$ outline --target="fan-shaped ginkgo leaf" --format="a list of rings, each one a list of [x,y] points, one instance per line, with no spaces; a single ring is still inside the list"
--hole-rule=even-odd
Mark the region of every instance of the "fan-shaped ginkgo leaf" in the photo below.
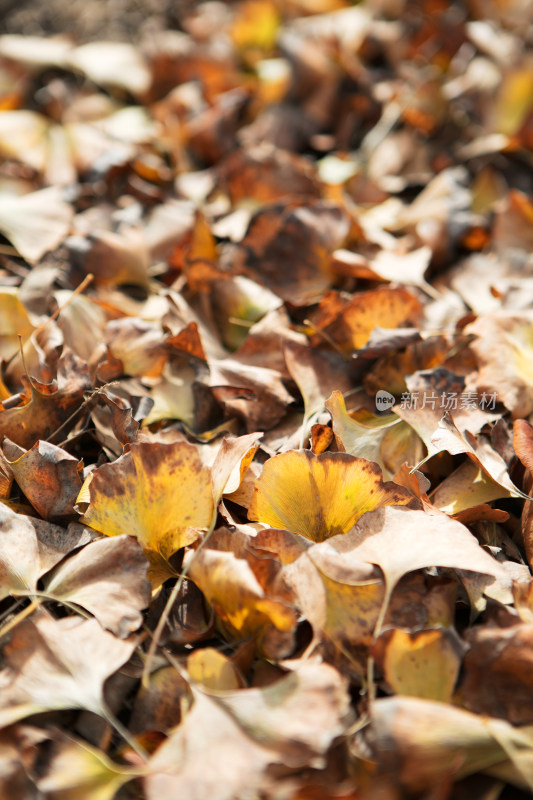
[[[258,521],[299,534],[312,541],[319,542],[338,534],[346,533],[366,511],[388,505],[408,505],[415,507],[418,501],[408,491],[392,482],[383,483],[381,470],[376,463],[344,453],[326,453],[317,456],[307,450],[283,452],[265,463],[262,474],[256,483],[248,514],[251,520]]]
[[[173,553],[196,539],[199,531],[209,527],[214,511],[213,490],[210,470],[203,464],[195,446],[184,442],[166,444],[145,442],[131,445],[130,451],[112,463],[97,468],[89,476],[78,497],[78,504],[87,505],[82,521],[105,535],[112,536],[128,533],[138,539],[152,565],[151,579],[157,583],[174,572],[164,566]]]

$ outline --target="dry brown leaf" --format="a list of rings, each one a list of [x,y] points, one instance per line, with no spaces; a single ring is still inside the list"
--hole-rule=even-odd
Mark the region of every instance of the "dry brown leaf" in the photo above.
[[[91,541],[87,531],[79,526],[67,530],[39,519],[18,513],[3,503],[0,506],[0,592],[5,599],[8,595],[19,596],[32,595],[37,589],[37,584],[40,578],[62,560],[64,556],[77,547]]]
[[[484,550],[465,526],[443,514],[430,514],[423,511],[406,508],[383,507],[367,513],[347,535],[336,538],[332,544],[338,552],[343,554],[347,565],[352,561],[376,564],[382,569],[390,592],[405,573],[430,566],[437,566],[474,571],[497,578],[505,576],[501,565]]]
[[[91,612],[103,627],[111,631],[120,638],[125,638],[140,627],[143,621],[142,610],[148,606],[151,594],[150,584],[147,579],[148,563],[138,542],[130,536],[119,536],[112,539],[101,539],[88,545],[68,559],[47,575],[44,581],[46,594],[51,598],[76,604]]]
[[[504,721],[479,716],[443,703],[416,698],[400,697],[380,699],[373,704],[372,727],[375,739],[375,751],[382,770],[412,792],[430,790],[435,784],[448,778],[457,779],[485,769],[498,776],[497,768],[508,766],[509,750],[516,757],[515,766],[502,772],[506,779],[521,787],[529,785],[522,775],[522,758],[531,746],[531,733],[525,729],[523,734]]]
[[[318,310],[312,321],[316,331],[310,342],[317,345],[325,342],[331,342],[346,355],[350,355],[353,351],[364,347],[375,327],[386,328],[396,328],[414,324],[420,321],[421,306],[416,297],[405,289],[393,289],[386,288],[355,294],[348,303],[333,293],[326,295],[319,305]]]
[[[55,519],[75,515],[74,505],[82,484],[82,475],[83,464],[64,450],[46,441],[38,441],[28,452],[6,439],[3,440],[2,449],[8,463],[19,486],[38,513],[46,519]]]
[[[59,187],[54,186],[21,196],[1,196],[0,201],[0,230],[26,260],[32,264],[38,262],[46,252],[55,249],[65,238],[68,233],[73,217],[72,207],[62,199],[62,192]]]
[[[86,709],[107,716],[103,695],[103,682],[121,667],[131,656],[138,642],[136,636],[121,640],[103,630],[96,620],[84,620],[78,617],[72,617],[56,620],[44,612],[38,612],[33,619],[25,621],[16,628],[4,650],[6,666],[3,672],[4,691],[0,711],[0,725],[4,726],[33,714],[53,709]]]
[[[0,435],[9,437],[17,444],[25,448],[30,448],[39,440],[45,440],[57,432],[78,411],[83,407],[84,393],[90,386],[87,368],[67,350],[58,363],[58,379],[52,384],[42,384],[32,380],[29,390],[29,401],[22,405],[0,411]],[[63,428],[64,435],[68,432]]]

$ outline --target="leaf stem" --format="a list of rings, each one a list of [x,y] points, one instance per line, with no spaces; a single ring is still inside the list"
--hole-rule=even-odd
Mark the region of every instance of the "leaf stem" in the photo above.
[[[182,570],[168,598],[157,625],[152,635],[152,639],[148,650],[146,656],[141,679],[143,687],[147,688],[149,684],[149,676],[154,656],[165,625],[167,621],[173,606],[176,601],[185,579],[191,566],[198,554],[207,543],[214,530],[216,521],[217,511],[215,510],[213,519],[209,529],[197,548],[189,562]]]
[[[42,602],[40,598],[37,598],[19,612],[0,628],[0,638],[8,634],[9,632],[38,608]]]
[[[145,763],[149,760],[149,756],[142,746],[138,743],[133,735],[129,731],[112,712],[103,700],[98,711],[103,718],[124,740],[127,744]]]
[[[385,591],[379,614],[374,628],[373,637],[374,644],[381,634],[383,624],[389,604],[393,587],[385,580]],[[375,677],[374,670],[375,664],[375,660],[373,656],[369,654],[367,665],[367,690],[369,707],[374,702],[376,694]]]

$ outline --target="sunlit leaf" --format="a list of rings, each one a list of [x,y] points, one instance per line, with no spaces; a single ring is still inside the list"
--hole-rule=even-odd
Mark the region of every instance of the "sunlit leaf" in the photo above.
[[[191,653],[187,660],[187,672],[191,680],[202,685],[207,689],[213,691],[228,691],[239,689],[242,684],[242,680],[231,661],[221,653],[213,648],[204,648]]]
[[[384,507],[369,513],[360,521],[354,531],[336,542],[337,548],[357,561],[366,561],[379,565],[384,573],[389,588],[396,585],[400,578],[408,572],[428,566],[438,566],[471,570],[498,578],[505,573],[499,563],[480,547],[476,539],[465,526],[443,514],[429,514],[422,511],[405,508],[388,508]]]
[[[53,709],[84,708],[99,714],[105,713],[103,694],[103,682],[128,660],[137,645],[137,639],[133,637],[121,640],[102,629],[96,620],[84,620],[78,617],[70,617],[57,621],[41,611],[35,617],[20,624],[13,632],[9,643],[5,649],[6,665],[3,675],[4,689],[0,712],[0,725],[5,725],[34,713]]]
[[[382,470],[386,469],[381,452],[384,437],[391,427],[402,423],[395,414],[388,417],[374,417],[367,421],[371,424],[362,425],[348,415],[344,399],[340,392],[334,391],[325,404],[332,417],[332,425],[338,446],[351,455],[378,463]]]
[[[152,579],[156,582],[173,573],[167,562],[175,552],[196,539],[200,531],[208,528],[212,520],[214,505],[210,470],[203,465],[196,448],[186,443],[167,444],[141,443],[131,445],[130,451],[112,463],[98,468],[90,474],[81,491],[77,501],[86,507],[82,521],[109,537],[126,533],[138,539],[152,565]]]
[[[391,482],[383,483],[381,471],[376,463],[342,453],[325,453],[318,457],[308,451],[291,451],[274,457],[264,465],[262,474],[257,481],[248,514],[250,519],[262,522],[276,528],[285,528],[317,542],[340,533],[346,533],[366,511],[386,505],[414,505],[417,501],[408,491]]]
[[[5,287],[0,290],[0,307],[1,313],[0,320],[0,356],[7,360],[17,352],[20,346],[18,337],[21,336],[23,341],[27,339],[33,330],[33,326],[30,319],[27,311],[20,299],[18,291],[11,287]]]
[[[231,550],[232,538],[238,539],[237,534],[230,538],[223,528],[213,536],[207,546],[196,552],[190,551],[186,556],[185,564],[190,577],[201,590],[215,613],[218,626],[227,637],[239,640],[252,637],[261,649],[276,656],[287,655],[292,646],[292,636],[296,619],[295,611],[275,583],[276,572],[262,576],[260,571],[261,563],[252,553],[238,553]],[[238,547],[244,547],[242,541]]]

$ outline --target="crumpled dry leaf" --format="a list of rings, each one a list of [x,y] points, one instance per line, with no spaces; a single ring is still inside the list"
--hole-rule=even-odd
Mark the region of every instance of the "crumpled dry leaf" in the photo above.
[[[433,440],[433,436],[444,416],[452,417],[458,429],[476,434],[486,425],[501,417],[500,413],[494,410],[494,404],[489,397],[485,399],[486,410],[478,405],[477,395],[469,396],[465,389],[465,380],[444,367],[431,370],[418,371],[405,379],[410,396],[405,404],[401,402],[393,407],[394,411],[418,433],[428,448],[428,454],[433,455],[439,451]]]
[[[503,721],[479,716],[443,703],[416,698],[400,697],[377,699],[372,709],[372,727],[375,751],[382,770],[392,776],[411,792],[428,790],[451,775],[455,779],[486,769],[497,777],[500,768],[505,779],[522,788],[529,787],[522,774],[523,756],[527,756],[531,745],[531,731],[526,728],[518,729]],[[510,752],[515,756],[514,764],[508,760]],[[531,766],[529,766],[529,779],[531,779]]]
[[[0,507],[0,593],[3,599],[9,595],[18,596],[29,596],[36,590],[39,579],[57,564],[73,549],[90,541],[87,531],[80,527],[65,529],[36,518],[20,514],[1,502]]]
[[[233,247],[231,261],[233,269],[261,282],[284,300],[296,305],[306,305],[317,300],[329,286],[332,278],[329,265],[329,251],[340,245],[349,228],[343,211],[337,207],[319,204],[315,206],[295,207],[285,203],[265,207],[256,212],[252,218],[245,236],[240,244]],[[291,260],[291,270],[280,270],[278,265]],[[337,228],[332,238],[329,228]]]
[[[496,578],[503,577],[504,571],[500,564],[485,551],[465,526],[443,514],[430,514],[426,512],[407,508],[383,507],[367,513],[347,535],[335,539],[334,545],[338,552],[343,553],[346,560],[363,561],[378,565],[383,571],[390,592],[402,576],[408,572],[428,566],[438,566],[476,571]]]
[[[41,384],[32,379],[29,390],[29,402],[12,408],[0,410],[0,435],[9,437],[17,444],[25,448],[30,448],[39,440],[47,440],[68,421],[72,415],[82,407],[84,392],[90,388],[87,368],[67,350],[58,361],[57,382],[50,384]],[[62,434],[66,434],[65,428]]]
[[[183,565],[189,576],[201,590],[216,616],[217,623],[223,633],[231,639],[241,640],[250,637],[256,641],[258,648],[273,657],[285,657],[291,652],[293,645],[293,633],[296,620],[296,613],[281,586],[277,585],[277,566],[275,561],[262,562],[257,556],[246,550],[247,538],[221,529],[211,536],[208,544],[200,550],[187,552]]]
[[[505,461],[485,437],[475,437],[470,431],[466,430],[462,433],[459,431],[448,413],[446,413],[431,437],[431,446],[437,451],[446,450],[452,454],[466,453],[492,480],[508,491],[511,496],[517,496],[526,497],[511,480]]]
[[[365,419],[366,425],[361,424],[347,414],[344,398],[339,391],[334,391],[328,399],[325,405],[331,416],[333,432],[339,449],[356,457],[362,457],[375,462],[379,465],[387,477],[391,477],[384,461],[385,437],[391,442],[400,438],[397,430],[392,430],[393,426],[402,425],[401,420],[395,415],[390,415],[386,417],[370,417]]]
[[[312,321],[317,332],[310,338],[313,345],[329,341],[344,354],[349,355],[355,350],[362,348],[367,343],[374,328],[378,326],[382,328],[396,328],[419,322],[421,306],[417,298],[405,289],[384,288],[366,292],[358,293],[348,302],[333,292],[323,298]]]
[[[44,612],[38,612],[33,619],[23,621],[12,633],[9,643],[4,650],[6,666],[2,674],[4,690],[0,710],[0,725],[4,726],[30,715],[52,709],[76,709],[83,708],[107,716],[103,696],[103,685],[106,679],[120,668],[131,656],[138,642],[136,636],[121,640],[103,630],[97,620],[86,620],[76,617],[55,620]]]
[[[511,723],[517,725],[529,724],[533,722],[533,705],[531,701],[531,661],[533,657],[533,626],[529,624],[522,624],[503,629],[473,629],[466,634],[469,650],[465,657],[464,665],[465,675],[462,686],[464,703],[467,708],[478,713],[506,719]]]
[[[465,328],[465,333],[476,337],[471,346],[476,355],[479,365],[479,371],[475,379],[475,384],[479,391],[497,392],[498,398],[511,411],[513,418],[526,417],[533,408],[533,377],[530,366],[533,353],[533,320],[529,314],[517,314],[510,311],[483,315]]]
[[[44,578],[45,592],[51,598],[81,606],[93,614],[103,627],[111,631],[120,638],[124,638],[139,628],[143,621],[142,610],[148,606],[151,594],[150,583],[147,579],[148,563],[138,542],[130,536],[125,535],[107,539],[101,539],[91,543],[62,563]]]
[[[268,764],[277,762],[277,753],[254,741],[219,703],[217,698],[212,698],[198,690],[193,690],[194,704],[182,723],[157,750],[149,765],[149,773],[143,781],[147,800],[170,800],[180,794],[194,800],[203,800],[208,796],[214,800],[232,800],[246,792],[255,791],[260,788]]]
[[[82,475],[83,464],[64,450],[46,441],[37,441],[30,450],[26,451],[4,438],[2,449],[8,463],[19,486],[38,513],[47,520],[56,518],[75,515],[74,504],[82,484]]]
[[[217,692],[215,697],[193,688],[194,703],[181,726],[175,729],[150,761],[145,786],[147,797],[165,799],[181,794],[196,800],[207,796],[221,800],[239,797],[252,788],[257,791],[265,779],[265,771],[269,764],[283,763],[295,768],[310,761],[318,766],[323,763],[322,757],[335,737],[346,731],[350,721],[349,705],[344,683],[336,671],[328,665],[308,662],[290,662],[294,670],[265,689],[246,689],[235,692]]]
[[[304,401],[305,417],[308,420],[314,415],[321,411],[333,389],[348,391],[351,387],[349,376],[345,373],[346,367],[344,360],[336,353],[317,350],[296,342],[287,342],[284,347],[284,357],[290,374],[297,385]]]
[[[431,501],[438,509],[452,515],[456,515],[468,509],[473,509],[477,506],[483,505],[501,497],[508,497],[510,492],[491,479],[474,461],[468,460],[462,464],[444,480],[440,484],[431,495]]]

